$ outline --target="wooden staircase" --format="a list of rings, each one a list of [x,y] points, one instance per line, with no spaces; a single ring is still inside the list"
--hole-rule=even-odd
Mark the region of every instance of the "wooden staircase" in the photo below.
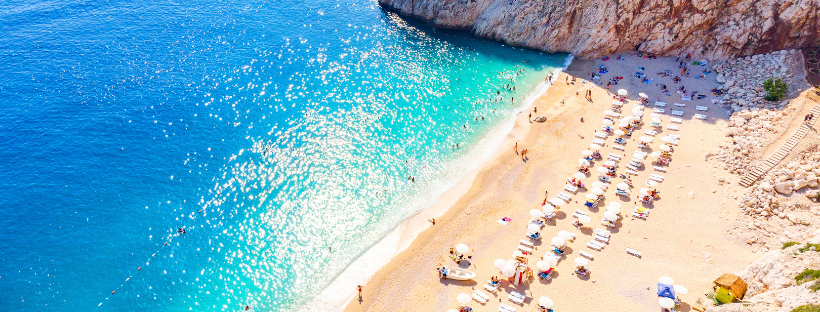
[[[741,180],[739,184],[744,187],[749,187],[762,176],[770,170],[786,157],[791,151],[808,132],[817,119],[820,119],[820,105],[815,105],[810,112],[816,117],[809,123],[803,122],[796,132],[792,134],[790,138],[772,155],[763,163],[746,173]]]

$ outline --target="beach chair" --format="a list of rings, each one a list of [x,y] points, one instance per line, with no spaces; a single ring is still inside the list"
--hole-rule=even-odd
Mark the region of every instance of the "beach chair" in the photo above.
[[[638,168],[630,163],[631,164],[627,164],[626,168],[633,171],[637,171],[638,169]]]
[[[682,97],[681,99],[685,101],[691,101],[691,97]]]
[[[482,304],[486,304],[489,298],[489,296],[488,296],[479,290],[477,290],[472,294],[472,298],[476,301]],[[478,293],[481,292],[481,294]],[[485,295],[486,297],[486,298],[484,297]]]
[[[533,249],[529,247],[522,245],[518,245],[518,249],[522,251],[528,252],[528,253],[532,252]]]
[[[609,153],[608,156],[608,158],[611,158],[617,161],[619,161],[621,156],[617,154],[613,153]]]
[[[508,305],[502,303],[499,308],[498,311],[501,312],[514,312],[515,310],[515,308]]]
[[[655,106],[660,107],[665,107],[666,105],[666,103],[664,102],[657,102],[657,100],[654,104]]]
[[[584,257],[590,260],[594,260],[594,259],[593,255],[584,251],[580,251],[579,254]]]
[[[512,291],[510,295],[508,296],[508,300],[515,302],[521,305],[523,305],[523,303],[526,298],[526,296],[517,292],[513,291]]]
[[[572,196],[563,192],[558,192],[560,193],[556,196],[559,198],[565,201],[569,201],[571,197]]]
[[[637,104],[638,105],[634,105],[633,108],[637,108],[642,110],[645,109],[645,105]]]
[[[595,137],[601,138],[605,138],[607,137],[607,133],[597,132],[595,133]]]
[[[530,240],[525,239],[521,239],[520,242],[520,243],[529,247],[533,247],[534,246],[532,241]]]
[[[592,249],[600,251],[603,249],[604,245],[593,240],[587,243],[587,247],[591,248]]]
[[[680,136],[678,135],[672,134],[668,134],[665,136],[673,139],[676,140],[680,139]]]
[[[667,169],[663,167],[658,166],[654,166],[654,170],[662,172],[667,172]]]
[[[653,112],[657,113],[661,113],[661,114],[665,112],[665,109],[658,108],[654,108],[653,111]]]
[[[631,249],[627,247],[626,250],[627,253],[633,255],[637,257],[641,257],[641,252]]]
[[[596,235],[594,236],[595,240],[605,243],[608,243],[609,239],[608,237],[604,237],[599,235]]]
[[[670,122],[675,123],[681,124],[683,120],[680,118],[672,118],[671,117]],[[681,115],[682,117],[682,114]]]
[[[613,145],[612,147],[617,150],[624,151],[625,151],[625,146],[616,144],[617,145]]]
[[[684,115],[684,111],[680,111],[672,110],[672,112],[671,112],[673,116],[682,116]]]
[[[615,101],[612,102],[612,105],[619,106],[621,106],[625,103],[620,101],[615,100]]]
[[[581,214],[577,212],[574,212],[572,215],[573,218],[578,218],[583,215],[584,215],[586,214]],[[593,205],[594,207],[594,204]]]
[[[674,102],[674,106],[679,107],[685,107],[686,105],[687,104],[675,103]]]
[[[574,194],[577,193],[578,189],[579,188],[570,184],[566,184],[564,188],[564,190],[570,192]]]
[[[644,133],[651,136],[656,136],[657,134],[657,132],[653,130],[645,130]]]
[[[653,175],[650,175],[649,179],[652,180],[659,182],[663,182],[664,178],[665,177],[655,174],[651,174]]]
[[[492,293],[496,293],[500,284],[500,283],[496,285],[493,285],[492,280],[488,280],[487,284],[484,285],[484,289]]]
[[[707,116],[703,114],[695,114],[694,118],[704,120],[708,119],[707,118]]]
[[[615,118],[616,118],[620,116],[620,113],[618,112],[612,112],[614,113],[610,115]]]
[[[667,129],[677,131],[679,131],[679,127],[676,125],[668,124],[667,127]]]
[[[704,112],[708,110],[708,107],[706,106],[696,106],[696,110],[699,111],[704,111]]]
[[[636,175],[634,176],[638,175],[638,172],[634,170],[630,170],[629,169],[625,170],[626,173],[632,175]]]
[[[587,213],[578,209],[576,209],[575,212],[576,213],[580,215],[587,215]]]
[[[599,139],[593,139],[592,142],[601,146],[604,146],[605,144],[605,140]]]
[[[594,231],[594,233],[601,236],[608,237],[612,234],[611,233],[609,230],[603,229],[597,229],[597,227]]]

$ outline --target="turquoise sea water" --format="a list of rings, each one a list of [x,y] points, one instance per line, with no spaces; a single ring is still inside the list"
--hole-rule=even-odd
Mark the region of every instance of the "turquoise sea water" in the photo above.
[[[385,12],[372,1],[273,2],[269,1],[11,1],[0,4],[0,197],[3,231],[0,235],[0,311],[236,311],[249,304],[257,311],[291,311],[310,304],[322,290],[339,281],[335,278],[401,222],[424,209],[488,155],[504,135],[513,117],[550,71],[562,65],[567,55],[541,53],[476,39],[461,32],[444,31]],[[339,309],[334,301],[320,308]]]

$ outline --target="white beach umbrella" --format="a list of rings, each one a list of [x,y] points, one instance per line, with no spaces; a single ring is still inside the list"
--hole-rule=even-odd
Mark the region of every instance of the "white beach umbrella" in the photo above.
[[[540,297],[539,300],[539,305],[544,308],[549,309],[551,309],[554,303],[553,302],[550,298],[546,297]]]
[[[604,113],[605,115],[609,116],[614,114],[614,112],[610,110],[605,110]]]
[[[615,222],[618,218],[616,214],[610,211],[606,211],[604,214],[604,218],[605,218],[608,220]]]
[[[640,194],[646,196],[648,196],[650,190],[646,188],[642,188],[640,191]]]
[[[659,148],[661,151],[665,151],[666,152],[671,151],[671,147],[667,145],[660,145]]]
[[[471,295],[469,295],[465,293],[462,293],[457,296],[457,300],[460,304],[465,305],[471,301],[472,300],[470,296]]]
[[[494,266],[499,270],[503,269],[506,265],[507,263],[505,260],[501,259],[496,259],[494,263]]]
[[[579,161],[579,165],[585,166],[589,166],[590,165],[589,161],[585,160],[587,159],[580,158]]]
[[[546,261],[538,261],[536,264],[537,268],[541,270],[548,270],[550,267],[549,263]]]
[[[674,284],[674,280],[672,278],[665,276],[659,278],[659,283],[667,285],[672,285]]]
[[[530,215],[537,218],[539,217],[543,217],[543,212],[539,210],[535,209],[534,209],[530,211]]]
[[[533,231],[533,232],[537,231],[541,229],[541,227],[537,224],[529,223],[531,224],[528,224],[527,228],[529,231]]]
[[[625,183],[619,183],[618,185],[617,183],[617,188],[623,190],[627,190],[629,189],[629,185]]]
[[[552,206],[546,205],[542,207],[543,212],[548,214],[550,213],[553,213],[555,210]]]
[[[617,202],[611,202],[608,206],[608,207],[621,208],[621,204]]]
[[[553,246],[560,247],[565,245],[565,240],[559,237],[554,237],[551,239],[551,243]]]
[[[624,117],[619,120],[619,123],[627,123],[631,122],[632,118],[629,116],[625,117]]]
[[[597,188],[593,188],[591,191],[592,194],[599,195],[603,195],[604,193],[603,189]]]
[[[618,95],[625,96],[628,94],[627,90],[623,89],[620,89],[617,91]]]
[[[470,251],[467,245],[463,244],[458,244],[455,248],[457,252],[464,254]]]
[[[625,134],[625,132],[623,130],[619,129],[614,131],[615,134],[620,136]]]
[[[558,207],[562,206],[566,204],[566,202],[561,199],[557,198],[553,198],[549,200],[550,203]]]
[[[614,122],[612,120],[608,119],[604,119],[603,122],[604,125],[610,126],[614,124]]]
[[[587,194],[586,193],[585,198],[589,199],[594,200],[598,198],[598,196],[594,194]]]
[[[648,98],[648,95],[644,93],[639,93],[639,96],[642,98]]]
[[[588,216],[582,215],[578,217],[580,223],[587,223],[591,222],[591,218]]]
[[[545,261],[552,267],[556,266],[558,263],[558,259],[555,258],[550,256],[551,257],[545,257]]]
[[[592,183],[592,187],[594,188],[598,188],[605,189],[607,188],[607,184],[599,181],[596,181]]]
[[[572,240],[573,238],[573,234],[564,230],[562,230],[556,235],[559,237],[565,240],[566,241]]]
[[[609,169],[608,169],[604,167],[599,167],[598,166],[597,171],[601,173],[605,173],[609,172]]]
[[[657,158],[661,156],[661,152],[660,151],[657,151],[650,153],[649,156],[655,158]]]
[[[589,150],[584,150],[580,153],[582,153],[582,155],[587,156],[589,156],[593,154],[593,152]]]
[[[634,108],[630,111],[634,114],[637,114],[642,115],[644,111],[643,109],[639,108]]]
[[[586,175],[585,174],[580,172],[576,172],[574,175],[575,178],[581,180],[586,178]]]
[[[675,291],[676,294],[680,295],[684,295],[688,294],[688,289],[685,287],[681,285],[674,285],[673,287]]]
[[[577,257],[579,258],[575,258],[574,262],[578,265],[581,266],[585,266],[589,263],[587,259],[585,258]]]
[[[596,151],[601,149],[601,146],[597,144],[591,144],[589,147],[590,150],[592,150]]]
[[[664,297],[660,297],[662,298],[659,298],[659,303],[662,308],[668,309],[672,309],[675,305],[675,304],[674,300],[669,298]]]
[[[609,160],[608,160],[603,163],[607,166],[610,166],[611,167],[616,165],[615,161]]]
[[[652,139],[654,138],[646,136],[642,136],[638,139],[641,139],[639,140],[646,143],[650,143],[654,140]]]
[[[617,215],[618,214],[620,214],[621,210],[619,207],[609,206],[608,206],[606,210],[607,212],[611,212]]]

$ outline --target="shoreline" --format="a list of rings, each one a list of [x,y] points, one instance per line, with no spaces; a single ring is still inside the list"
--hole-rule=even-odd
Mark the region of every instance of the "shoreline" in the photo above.
[[[351,268],[364,268],[371,269],[378,266],[362,284],[368,283],[396,258],[412,246],[420,242],[420,236],[434,226],[428,221],[431,217],[436,219],[437,223],[442,216],[447,216],[457,202],[472,189],[479,174],[494,163],[502,154],[513,146],[516,140],[523,140],[529,136],[533,122],[527,122],[525,112],[547,93],[558,80],[554,78],[552,83],[541,82],[527,97],[524,104],[514,114],[515,118],[510,120],[509,131],[505,131],[499,144],[486,157],[435,200],[433,204],[400,223],[374,245],[356,259],[320,293],[318,297],[298,310],[301,311],[322,311],[328,306],[338,306],[340,311],[344,311],[355,299],[355,287],[340,287],[352,285],[340,285],[338,281],[347,281],[358,278],[352,276],[359,272]],[[558,77],[572,64],[574,57],[569,53],[561,66],[552,70],[551,74]],[[396,251],[389,257],[374,255],[392,249]],[[338,305],[340,293],[347,293],[346,298],[341,306]],[[385,260],[374,264],[372,259]],[[500,124],[501,129],[506,128],[504,124]],[[371,261],[371,263],[362,263],[366,261]],[[484,138],[478,142],[488,139]]]
[[[518,114],[515,129],[500,147],[496,158],[482,166],[471,182],[470,187],[436,223],[418,235],[413,243],[379,270],[364,287],[364,300],[358,303],[350,299],[343,311],[431,310],[446,310],[455,308],[455,295],[481,289],[485,279],[499,272],[490,266],[495,258],[509,258],[525,231],[523,220],[529,220],[527,211],[541,205],[545,189],[552,198],[563,187],[563,176],[572,174],[580,150],[593,138],[590,131],[601,125],[597,121],[612,100],[601,86],[588,82],[574,85],[556,83],[532,105],[545,110],[534,116],[546,115],[548,122],[531,125],[523,121],[527,132],[516,132],[526,115]],[[693,121],[694,104],[687,107],[688,115],[680,133],[686,138],[666,179],[681,178],[658,186],[666,199],[649,220],[634,220],[623,222],[638,228],[627,228],[609,248],[636,248],[650,253],[642,259],[606,251],[600,255],[583,247],[585,239],[576,239],[573,248],[595,253],[592,281],[569,276],[572,259],[563,259],[555,270],[562,277],[549,283],[561,286],[547,288],[547,294],[554,299],[559,310],[602,308],[603,301],[610,301],[609,309],[619,306],[623,310],[650,310],[653,303],[637,290],[653,284],[651,273],[675,276],[696,293],[720,272],[743,269],[755,257],[746,246],[730,243],[721,229],[727,229],[736,216],[734,200],[724,196],[734,192],[734,185],[706,184],[704,178],[721,182],[723,173],[706,164],[701,153],[717,146],[724,139],[721,129],[728,120],[728,114],[715,105],[709,112],[709,121]],[[469,269],[479,274],[475,281],[461,282],[440,279],[431,271],[438,266],[453,263],[445,255],[448,248],[462,242],[471,247],[474,262]],[[628,76],[633,67],[648,66],[647,74],[657,72],[655,67],[672,63],[670,59],[644,60],[630,55],[627,61],[609,61],[605,66],[620,67],[619,75]],[[574,61],[571,71],[556,78],[577,77],[578,81],[603,62],[597,61]],[[608,298],[583,303],[576,293],[605,286],[611,292],[601,293]],[[530,292],[527,307],[537,302],[538,294],[545,295],[536,280],[523,288],[510,286],[504,289]],[[519,149],[534,149],[535,158],[524,163],[514,154],[505,155],[512,147],[512,140],[519,140]],[[554,224],[542,229],[550,232],[565,228],[572,219],[567,215],[575,206],[567,205]],[[660,92],[645,90],[655,86],[631,82],[631,86],[615,87],[628,89],[632,97],[639,92],[648,92],[653,102]],[[623,265],[628,267],[651,266],[652,270],[643,269],[632,276],[632,281],[612,284],[624,272]],[[596,104],[581,101],[574,93],[583,89],[593,90]],[[714,83],[714,75],[705,81],[687,78],[687,83],[703,89]],[[481,311],[498,306],[492,299],[485,307],[474,302],[469,305]],[[495,222],[502,216],[514,218],[510,225],[500,226]],[[632,207],[628,198],[621,219],[627,220]],[[647,245],[646,240],[651,238],[663,247]],[[644,178],[635,177],[635,187],[640,188]],[[694,232],[676,237],[671,231]],[[609,194],[607,201],[624,200]],[[708,219],[696,218],[707,214],[715,217]],[[672,269],[679,273],[657,273]],[[586,117],[587,123],[577,121],[579,117]],[[624,85],[635,79],[627,76]],[[572,199],[582,199],[582,191]],[[599,208],[592,214],[602,214]],[[533,251],[538,256],[544,251]],[[499,291],[498,300],[503,301]]]

